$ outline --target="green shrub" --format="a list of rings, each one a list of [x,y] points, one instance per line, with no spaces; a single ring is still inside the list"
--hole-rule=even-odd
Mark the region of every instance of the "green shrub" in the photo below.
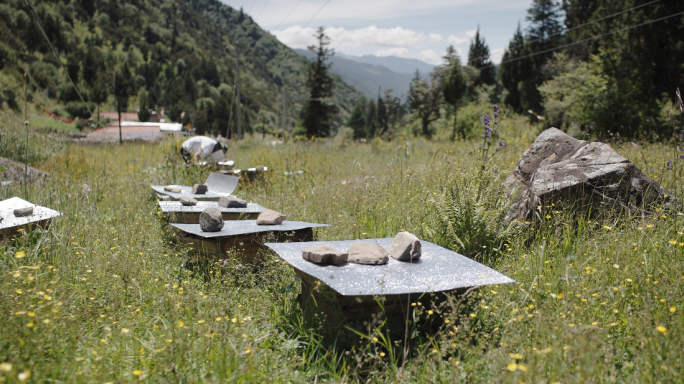
[[[502,247],[513,231],[513,227],[504,225],[504,218],[509,206],[509,202],[503,183],[505,176],[499,173],[486,172],[480,176],[479,172],[473,171],[464,171],[449,180],[446,184],[442,186],[437,194],[427,199],[427,213],[422,225],[426,240],[430,241],[478,260],[482,260],[499,252]]]
[[[68,102],[64,108],[71,119],[81,118],[82,119],[87,119],[91,117],[91,111],[95,111],[95,105],[91,103],[87,104],[80,102]]]

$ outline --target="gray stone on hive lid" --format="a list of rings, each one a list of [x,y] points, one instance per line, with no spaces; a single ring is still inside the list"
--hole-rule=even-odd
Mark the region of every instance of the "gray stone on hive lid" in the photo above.
[[[412,262],[418,260],[421,256],[421,244],[419,240],[415,235],[405,231],[398,233],[387,250],[392,257],[400,261],[410,261]]]
[[[198,204],[198,201],[195,199],[191,197],[185,196],[181,196],[181,199],[180,197],[179,201],[183,206],[194,206]]]
[[[13,212],[15,217],[25,217],[29,216],[33,214],[34,209],[33,205],[28,207],[20,208],[14,210]]]
[[[195,184],[192,189],[191,192],[193,195],[203,195],[207,193],[208,189],[208,188],[206,185],[202,184]]]
[[[256,221],[258,225],[278,225],[286,220],[286,215],[269,209],[265,209],[259,216]]]
[[[365,265],[350,263],[340,266],[324,266],[311,263],[302,258],[301,250],[316,244],[327,245],[341,251],[347,251],[357,240],[348,241],[332,241],[277,243],[268,243],[264,244],[274,251],[283,259],[295,268],[323,282],[342,295],[349,296],[376,295],[386,295],[448,291],[460,288],[513,283],[512,279],[490,268],[454,252],[429,242],[422,241],[422,256],[417,262],[409,263],[398,261],[391,257],[386,265]],[[386,248],[390,246],[392,238],[361,240],[374,243]]]
[[[170,225],[188,234],[204,238],[229,237],[234,236],[254,234],[265,232],[289,232],[307,228],[326,227],[330,225],[326,224],[321,224],[296,221],[285,221],[281,224],[277,225],[257,225],[255,220],[240,220],[238,221],[224,221],[224,227],[218,232],[202,232],[198,224],[190,224],[170,223]],[[301,259],[301,248],[298,254],[299,259]]]
[[[348,251],[349,255],[347,261],[353,263],[371,265],[382,265],[387,263],[389,258],[387,250],[381,246],[376,244],[362,241],[359,241],[351,246]]]
[[[45,220],[47,220],[64,215],[62,213],[42,206],[32,204],[24,200],[17,197],[14,197],[0,202],[0,217],[5,217],[0,223],[0,230],[2,230]],[[33,207],[33,211],[32,215],[23,217],[18,217],[14,215],[14,210],[17,209],[27,208],[28,207]]]
[[[324,264],[341,265],[347,262],[348,254],[337,250],[331,247],[324,245],[315,245],[302,250],[302,257],[306,260],[318,264]]]
[[[221,212],[215,208],[206,208],[200,215],[199,223],[201,231],[208,232],[216,232],[220,231],[224,227],[224,223]]]
[[[261,213],[265,208],[259,204],[253,203],[247,203],[247,207],[243,208],[227,208],[219,206],[217,202],[213,201],[200,201],[194,206],[184,206],[178,201],[158,201],[159,205],[163,213],[200,213],[207,208],[213,207],[218,209],[223,213]]]
[[[181,196],[188,196],[199,200],[217,201],[220,197],[230,195],[237,187],[239,181],[239,177],[232,176],[214,172],[211,172],[204,184],[207,186],[208,190],[205,194],[192,194],[193,187],[188,186],[172,185],[168,187],[177,187],[181,189],[179,193],[165,191],[165,186],[151,185],[152,190],[156,193],[163,195],[167,195],[174,200],[179,200]]]
[[[235,196],[224,196],[218,199],[218,205],[225,208],[246,208],[247,206],[247,201],[246,201]]]

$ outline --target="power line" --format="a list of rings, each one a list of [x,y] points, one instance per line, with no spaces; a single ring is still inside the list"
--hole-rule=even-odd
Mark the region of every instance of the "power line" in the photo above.
[[[272,29],[277,30],[282,24],[301,3],[304,0],[300,0],[288,13],[275,28]]]
[[[33,6],[29,0],[25,0],[26,4],[29,6],[30,10],[34,17],[43,35],[61,67],[65,69],[65,73],[74,88],[74,89],[91,115],[94,113],[90,109],[82,96],[73,80],[69,74],[67,69],[64,66],[58,54],[53,46],[42,25],[36,14],[35,10]]]
[[[662,0],[654,0],[647,3],[642,4],[619,12],[608,15],[599,19],[594,20],[578,26],[564,30],[558,32],[547,36],[547,38],[552,37],[559,35],[564,34],[577,29],[615,16],[640,8],[650,5],[657,2],[659,2]],[[524,46],[538,41],[542,39],[536,39],[508,48],[515,48]]]
[[[251,13],[251,10],[255,4],[257,0],[254,0],[252,3],[252,4],[247,12],[248,14]]]
[[[521,57],[511,59],[501,62],[500,65],[502,64],[520,60],[550,52],[562,49],[575,45],[605,37],[616,33],[621,32],[668,19],[674,17],[684,14],[684,11],[662,17],[661,18],[638,24],[634,25],[595,36],[553,48],[531,54]],[[494,66],[493,62],[492,64],[476,68],[478,69],[482,69]],[[449,75],[442,78],[448,78],[453,75]]]
[[[565,48],[578,44],[602,38],[616,33],[621,32],[668,19],[677,16],[684,14],[684,11],[676,13],[657,19],[646,22],[606,33],[588,38],[553,48],[538,52],[525,56],[504,61],[501,62],[501,64],[515,61],[520,60],[542,54]],[[495,65],[493,64],[479,68],[478,69],[486,68]]]
[[[661,1],[662,0],[654,0],[647,3],[643,4],[615,13],[606,16],[575,27],[552,34],[546,37],[548,38],[559,35],[564,34],[569,32],[586,26],[624,13]],[[509,46],[507,50],[525,46],[539,41],[542,39],[533,39],[520,44],[512,46]],[[483,59],[488,59],[488,56],[481,56],[472,60],[468,60],[468,63],[475,61],[475,62],[479,61]],[[485,66],[481,68],[486,68],[489,66]]]
[[[256,18],[258,19],[264,11],[269,3],[270,1],[271,0],[267,0],[266,3]]]
[[[296,34],[291,37],[285,45],[288,45],[302,30],[306,28],[306,27],[320,12],[331,0],[329,0],[318,10]]]

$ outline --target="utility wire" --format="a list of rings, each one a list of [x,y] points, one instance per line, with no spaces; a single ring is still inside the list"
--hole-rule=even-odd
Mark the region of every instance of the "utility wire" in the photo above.
[[[331,0],[329,0],[318,10],[296,34],[291,37],[285,45],[288,45],[302,30],[306,28],[306,27],[322,10]]]
[[[499,65],[524,59],[546,53],[566,48],[575,45],[605,37],[616,33],[625,31],[640,27],[646,25],[651,24],[684,14],[684,11],[662,17],[661,18],[634,25],[595,36],[553,48],[531,54],[525,56],[502,61]],[[496,65],[492,63],[492,64],[476,68],[478,69],[482,69],[494,66]],[[443,79],[451,77],[452,75],[444,76]]]
[[[273,27],[273,30],[277,30],[283,23],[291,14],[301,3],[304,0],[300,0],[288,13],[274,29]]]
[[[556,33],[546,36],[548,38],[564,34],[569,32],[606,19],[617,16],[624,13],[656,3],[662,0],[654,0],[616,13],[614,13],[606,16],[583,24],[570,28],[566,30],[562,30]],[[526,42],[522,44],[519,44],[508,48],[515,48],[527,45],[542,40],[540,39],[534,39]]]
[[[65,67],[47,35],[40,21],[37,16],[37,15],[33,6],[29,0],[25,0],[26,4],[29,6],[30,10],[34,17],[40,29],[48,44],[60,65],[62,67],[65,69],[66,76],[67,76],[79,97],[88,110],[91,115],[93,114],[88,105],[82,96],[73,80],[70,76],[67,69],[63,67]]]
[[[251,13],[251,10],[255,4],[257,0],[254,0],[252,3],[252,4],[247,12],[248,14]]]
[[[560,31],[556,33],[546,36],[548,38],[564,34],[569,32],[586,26],[627,12],[650,5],[657,2],[659,2],[662,0],[654,0],[649,2],[615,13],[605,16],[599,19],[594,20],[569,29]],[[542,39],[536,39],[530,40],[517,45],[510,46],[505,50],[521,47],[540,41]],[[476,62],[480,60],[487,59],[490,57],[486,56],[481,56],[472,60],[468,61],[468,63],[475,61]],[[487,66],[481,67],[486,68]]]
[[[271,0],[267,0],[266,3],[256,18],[258,19],[264,11],[269,3],[270,1]]]

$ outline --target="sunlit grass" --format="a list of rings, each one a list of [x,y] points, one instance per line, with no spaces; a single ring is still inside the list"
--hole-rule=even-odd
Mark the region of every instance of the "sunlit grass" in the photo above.
[[[69,144],[35,164],[52,175],[45,185],[29,186],[26,197],[19,185],[1,191],[3,198],[16,196],[65,212],[48,233],[32,233],[0,249],[0,380],[13,383],[21,380],[83,382],[153,381],[317,382],[435,382],[678,382],[684,373],[682,299],[684,280],[682,253],[684,238],[674,230],[674,212],[662,210],[652,216],[633,215],[602,222],[579,218],[571,221],[567,212],[550,210],[536,232],[521,231],[484,262],[515,279],[517,284],[480,288],[467,303],[452,307],[447,300],[433,307],[428,297],[414,299],[409,357],[403,361],[404,334],[395,334],[382,327],[352,335],[353,347],[339,347],[324,338],[313,324],[299,323],[298,284],[290,267],[269,256],[260,270],[246,269],[236,263],[195,274],[183,266],[188,251],[167,228],[149,191],[149,183],[195,183],[205,179],[209,171],[184,167],[175,153],[178,143],[170,140],[157,144],[90,146]],[[409,230],[426,239],[424,224],[432,217],[426,200],[439,198],[443,187],[463,177],[473,177],[478,166],[467,152],[478,147],[476,142],[432,142],[411,138],[401,138],[391,142],[351,143],[302,143],[268,146],[253,138],[231,146],[229,156],[241,169],[263,164],[271,169],[265,183],[241,184],[234,194],[287,214],[290,219],[332,224],[316,233],[319,239],[335,240],[394,236],[398,230]],[[490,166],[505,177],[537,133],[521,119],[503,120],[506,150]],[[659,178],[673,191],[673,180],[662,166],[671,152],[658,145],[627,144],[619,150],[650,176]],[[285,176],[285,171],[305,170],[303,175]],[[22,129],[15,121],[5,129]]]

